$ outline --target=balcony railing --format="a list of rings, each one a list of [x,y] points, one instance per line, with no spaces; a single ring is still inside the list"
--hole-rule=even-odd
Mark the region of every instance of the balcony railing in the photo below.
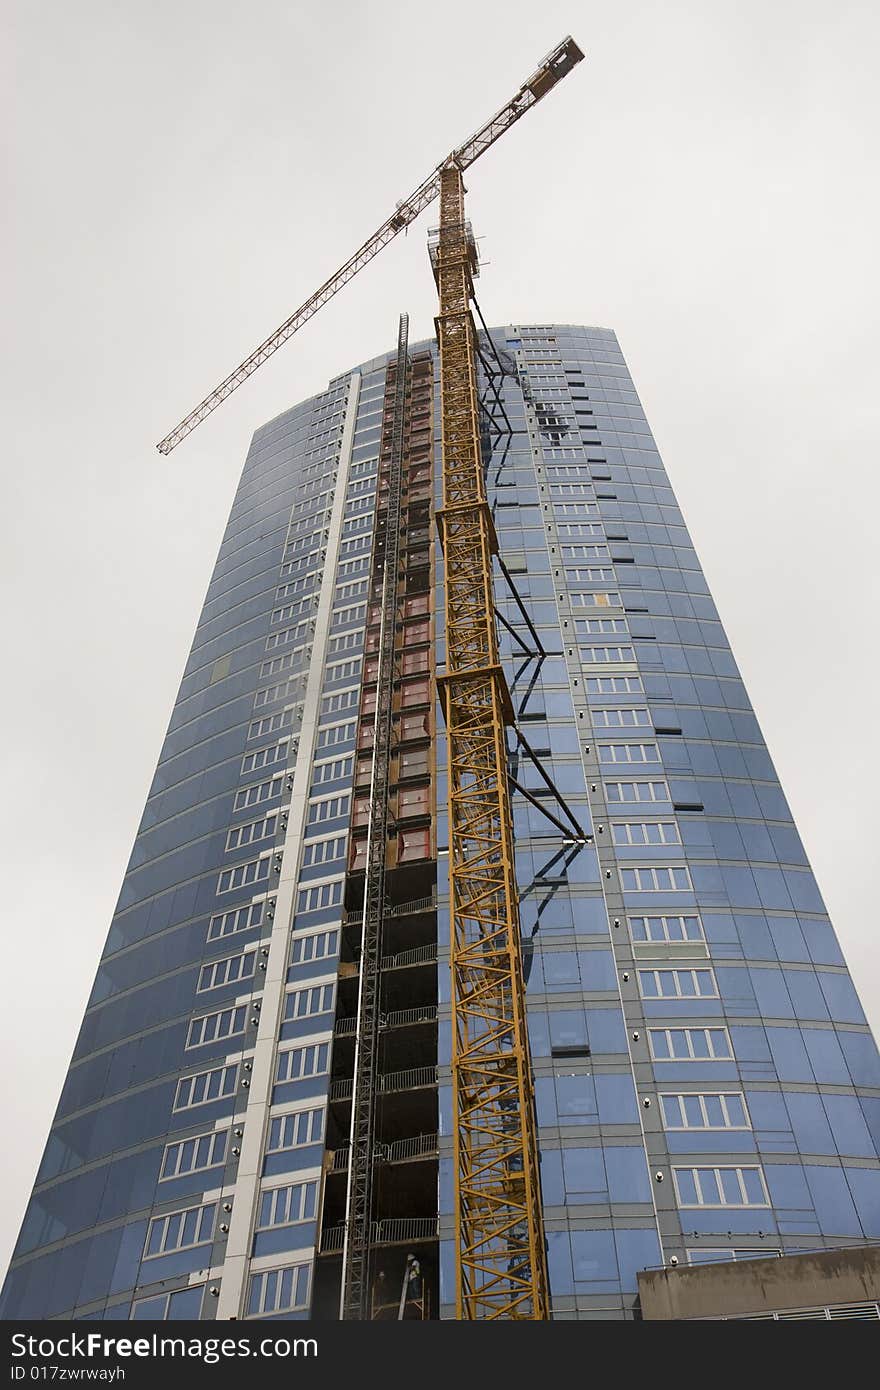
[[[424,1066],[378,1076],[378,1092],[383,1093],[395,1092],[437,1086],[437,1066]],[[330,1101],[351,1099],[353,1091],[353,1078],[341,1078],[332,1082],[329,1089]]]
[[[386,1093],[437,1086],[437,1066],[425,1066],[379,1076],[379,1092]]]
[[[393,1163],[410,1161],[414,1159],[436,1157],[439,1152],[439,1138],[437,1134],[424,1134],[386,1144],[377,1144],[374,1149],[374,1161]],[[348,1144],[334,1150],[330,1171],[335,1172],[346,1171],[348,1167],[350,1148]]]
[[[437,1020],[438,1010],[437,1005],[425,1005],[408,1009],[390,1012],[380,1017],[380,1027],[388,1029],[433,1022]]]
[[[385,917],[392,918],[423,912],[427,912],[436,909],[437,903],[436,895],[432,895],[389,906],[385,912]],[[353,909],[345,912],[344,921],[346,925],[353,925],[362,922],[363,909]]]
[[[429,943],[425,945],[382,957],[380,966],[384,970],[390,970],[417,964],[437,962],[437,943]]]
[[[413,1241],[436,1239],[438,1234],[438,1224],[436,1216],[426,1217],[392,1218],[370,1224],[370,1242],[375,1245],[383,1244],[408,1243]],[[324,1229],[321,1234],[320,1253],[334,1253],[343,1250],[345,1235],[345,1224]]]

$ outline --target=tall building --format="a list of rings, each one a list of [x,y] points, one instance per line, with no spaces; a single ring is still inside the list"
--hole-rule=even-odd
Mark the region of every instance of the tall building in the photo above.
[[[433,342],[365,362],[257,431],[250,448],[109,935],[2,1298],[3,1318],[338,1318],[352,1202],[367,1202],[369,1312],[374,1317],[454,1317],[454,1271],[446,741],[434,685],[444,666],[443,575],[433,513],[440,505],[438,362]],[[499,544],[496,596],[501,652],[511,699],[508,735],[522,935],[552,1310],[556,1319],[638,1317],[638,1271],[859,1245],[880,1240],[880,1065],[874,1043],[615,336],[607,329],[522,325],[480,335],[480,372],[487,488]],[[375,1034],[359,1029],[367,980],[368,867],[383,860]],[[371,1153],[351,1120],[355,1062],[371,1064]],[[376,583],[386,554],[396,555],[400,582],[389,618]],[[393,681],[377,686],[381,650],[393,642]],[[390,742],[375,714],[391,700]]]

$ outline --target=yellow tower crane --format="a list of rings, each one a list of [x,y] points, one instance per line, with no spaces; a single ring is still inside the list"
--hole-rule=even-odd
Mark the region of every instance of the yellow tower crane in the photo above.
[[[443,503],[437,517],[444,562],[446,621],[446,671],[436,679],[447,728],[449,767],[453,1121],[457,1258],[457,1311],[459,1319],[548,1319],[549,1297],[541,1200],[534,1093],[527,1030],[505,729],[514,719],[500,658],[494,614],[492,558],[498,547],[487,497],[481,459],[475,329],[470,309],[477,251],[464,214],[463,172],[585,56],[570,36],[558,45],[498,113],[440,164],[361,247],[319,289],[157,445],[168,454],[365,265],[440,194],[440,224],[434,264],[439,296],[437,335],[440,357]]]

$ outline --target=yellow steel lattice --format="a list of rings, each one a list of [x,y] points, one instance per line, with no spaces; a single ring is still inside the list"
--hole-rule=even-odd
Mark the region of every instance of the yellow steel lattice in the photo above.
[[[539,1184],[534,1097],[526,1021],[505,738],[511,704],[499,660],[493,601],[492,564],[495,536],[485,492],[480,449],[474,327],[469,307],[474,250],[464,218],[464,193],[460,168],[450,165],[441,172],[441,212],[437,267],[440,307],[436,328],[440,352],[442,419],[443,507],[438,514],[444,557],[447,669],[438,681],[448,731],[453,1034],[452,1045],[458,1317],[464,1319],[546,1319],[549,1315],[545,1248]]]

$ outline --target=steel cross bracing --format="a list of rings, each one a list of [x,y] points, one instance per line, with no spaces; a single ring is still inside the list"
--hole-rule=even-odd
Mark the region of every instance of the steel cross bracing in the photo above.
[[[545,1244],[541,1209],[534,1096],[527,1031],[505,732],[512,711],[499,656],[494,611],[492,556],[497,547],[486,494],[480,446],[475,330],[469,307],[476,253],[465,223],[461,169],[451,164],[441,173],[441,217],[437,255],[442,430],[443,508],[437,513],[444,560],[447,670],[437,680],[447,726],[449,761],[453,1126],[457,1260],[457,1314],[460,1319],[546,1319],[549,1315]]]
[[[585,56],[570,35],[554,49],[505,105],[428,176],[408,198],[404,200],[373,234],[337,271],[264,341],[156,446],[161,453],[168,454],[290,338],[329,300],[425,209],[434,201],[440,191],[441,171],[447,162],[453,162],[462,170],[466,169],[566,75]]]
[[[385,895],[388,818],[388,798],[392,729],[392,710],[404,446],[409,368],[408,345],[408,315],[402,314],[399,325],[387,508],[377,507],[373,554],[373,596],[378,588],[381,599],[376,700],[373,729],[373,746],[355,1049],[340,1316],[345,1320],[369,1319],[369,1266],[373,1210],[373,1164],[375,1140],[375,1116],[380,1038],[379,1005],[382,924]]]

